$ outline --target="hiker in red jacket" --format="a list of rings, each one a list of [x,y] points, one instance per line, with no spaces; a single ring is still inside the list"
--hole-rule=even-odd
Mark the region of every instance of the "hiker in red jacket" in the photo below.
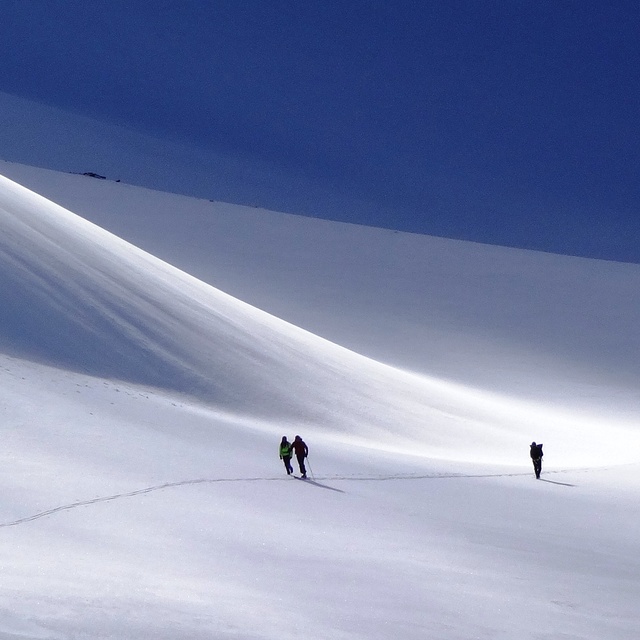
[[[306,469],[304,461],[308,454],[308,447],[298,434],[296,435],[292,445],[293,450],[296,456],[302,478],[306,478]]]

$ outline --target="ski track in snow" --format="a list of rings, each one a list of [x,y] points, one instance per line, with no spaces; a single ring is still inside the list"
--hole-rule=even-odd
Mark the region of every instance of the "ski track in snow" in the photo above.
[[[0,528],[6,528],[28,523],[48,516],[78,508],[142,495],[167,489],[193,485],[222,483],[288,481],[290,477],[272,477],[198,479],[170,482],[152,486],[137,490],[75,502],[63,505],[9,522],[0,523]],[[366,475],[335,475],[306,478],[307,484],[343,493],[340,489],[321,484],[317,481],[342,481],[349,482],[356,481],[365,482],[414,480],[459,479],[508,477],[530,476],[533,472],[527,472],[472,474],[453,473],[431,474]],[[572,472],[588,472],[591,468],[582,469],[564,469],[548,471],[544,475]],[[541,480],[554,484],[571,487],[576,485],[541,478]],[[292,476],[297,479],[302,479],[297,476]]]

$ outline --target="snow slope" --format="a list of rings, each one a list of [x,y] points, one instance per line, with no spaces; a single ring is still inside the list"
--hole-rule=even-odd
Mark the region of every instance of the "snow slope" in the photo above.
[[[388,413],[394,386],[386,379],[373,395],[382,399],[382,407],[364,391],[355,392],[366,399],[359,412],[367,424],[380,424],[383,430],[400,422],[415,434],[431,423],[450,430],[457,411],[451,411],[449,399],[460,409],[458,427],[482,414],[498,440],[488,441],[488,459],[495,460],[498,448],[508,463],[519,459],[521,438],[553,432],[563,464],[600,460],[613,439],[604,443],[586,438],[591,426],[635,430],[634,421],[640,406],[636,384],[640,376],[640,338],[635,329],[640,322],[640,266],[588,260],[466,243],[336,223],[158,193],[111,182],[4,163],[5,172],[96,223],[233,296],[380,363],[393,366],[400,396],[414,383],[420,385],[409,393],[418,399],[411,416]],[[324,427],[347,421],[355,403],[349,398],[347,408],[337,405],[331,415],[319,414]],[[356,383],[349,365],[343,371],[348,381],[340,381],[325,399],[313,399],[313,406],[335,404],[343,386]],[[192,337],[172,333],[173,349],[184,350],[195,341]],[[459,459],[466,445],[455,434],[447,456]],[[468,439],[472,459],[485,459],[475,438]],[[327,383],[308,382],[306,393],[324,393]],[[212,379],[205,363],[195,377]],[[196,357],[205,357],[201,340],[195,340]],[[431,438],[427,455],[441,455]],[[438,416],[424,411],[424,402],[441,412]],[[418,382],[398,369],[419,373]],[[614,439],[628,452],[626,437]],[[434,388],[444,402],[432,402]],[[174,356],[189,362],[194,354]],[[517,434],[511,444],[507,432]],[[383,371],[371,361],[366,366]]]
[[[56,363],[98,374],[189,393],[236,412],[293,424],[301,423],[328,431],[337,430],[371,440],[374,435],[412,448],[428,442],[436,455],[463,440],[468,443],[467,455],[483,457],[480,433],[469,426],[485,412],[472,396],[465,400],[456,389],[442,383],[397,370],[345,350],[242,303],[151,257],[74,215],[4,180],[2,206],[3,239],[0,249],[3,260],[6,342],[19,355],[44,360],[55,358]],[[512,449],[502,449],[513,456],[518,442],[512,438]],[[400,434],[394,426],[401,422],[404,426]],[[505,444],[511,436],[506,433],[501,437]]]
[[[638,268],[422,238],[180,198],[106,182],[6,165],[7,173],[52,198],[56,189],[68,210],[5,178],[0,178],[1,345],[0,384],[5,431],[0,558],[3,569],[0,638],[381,638],[633,638],[638,628],[638,495],[637,360]],[[300,433],[307,439],[314,478],[308,483],[287,478],[275,454],[280,435]],[[526,446],[533,437],[546,443],[547,462],[542,482],[533,481]]]

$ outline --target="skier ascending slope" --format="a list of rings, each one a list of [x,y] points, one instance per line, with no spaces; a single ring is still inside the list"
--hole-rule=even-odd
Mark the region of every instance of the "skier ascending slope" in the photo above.
[[[308,447],[298,434],[296,435],[294,440],[292,444],[292,447],[295,453],[298,463],[300,469],[301,477],[306,479],[306,469],[304,461],[308,454]]]
[[[288,476],[293,473],[293,469],[290,462],[292,454],[292,444],[288,442],[287,437],[283,435],[279,448],[279,456],[281,460],[283,460]]]
[[[537,480],[540,478],[542,463],[543,452],[542,450],[543,444],[536,444],[536,442],[532,442],[530,449],[530,455],[533,462],[534,469]]]

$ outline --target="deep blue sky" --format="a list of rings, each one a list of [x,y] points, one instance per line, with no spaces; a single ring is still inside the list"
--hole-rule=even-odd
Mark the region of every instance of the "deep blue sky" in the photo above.
[[[0,90],[158,134],[185,140],[300,171],[340,192],[373,202],[369,214],[330,214],[346,220],[432,234],[585,255],[640,262],[640,5],[639,1],[546,0],[219,0],[4,0],[0,32]]]

